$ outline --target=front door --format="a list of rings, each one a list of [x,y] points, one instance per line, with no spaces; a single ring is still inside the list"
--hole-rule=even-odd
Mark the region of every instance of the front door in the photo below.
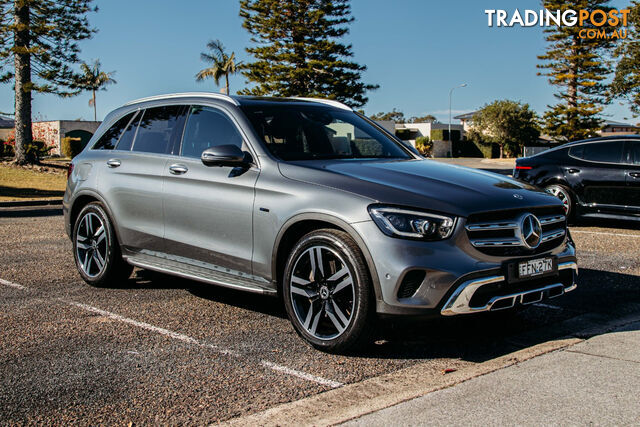
[[[631,214],[640,215],[640,141],[632,140],[627,142],[626,161],[627,165],[626,174],[626,179],[628,198],[628,208]]]
[[[207,148],[218,145],[236,144],[244,150],[248,149],[240,131],[230,115],[219,109],[211,107],[192,106],[189,112],[179,155],[173,157],[165,167],[164,196],[165,242],[166,252],[191,260],[203,262],[205,267],[217,269],[222,268],[222,272],[252,274],[251,262],[253,247],[253,228],[252,216],[254,201],[254,187],[260,171],[256,166],[247,169],[213,166],[205,166],[200,159],[201,153]]]

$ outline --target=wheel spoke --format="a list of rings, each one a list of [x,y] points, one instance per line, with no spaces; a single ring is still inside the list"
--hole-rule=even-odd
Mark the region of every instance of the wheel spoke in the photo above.
[[[90,246],[82,242],[78,241],[76,243],[78,248],[83,250],[87,250],[91,247]]]
[[[93,255],[94,261],[98,267],[100,271],[103,269],[104,265],[104,259],[100,253],[100,252],[96,250]]]
[[[309,289],[305,289],[297,286],[294,286],[292,283],[291,287],[291,291],[294,295],[295,294],[310,298],[316,297],[318,294],[314,291]]]
[[[348,286],[352,285],[352,280],[351,276],[349,276],[347,277],[335,287],[332,293],[334,294],[340,291]]]
[[[86,215],[85,218],[85,227],[87,234],[87,236],[89,236],[93,234],[93,228],[91,219],[91,215]]]
[[[313,247],[309,249],[309,255],[311,263],[312,280],[316,282],[319,278],[324,276],[322,259],[321,248],[319,247]]]
[[[92,256],[89,256],[89,252],[91,251],[87,251],[85,255],[85,259],[84,266],[83,264],[86,273],[89,274],[90,274],[90,270],[91,262],[93,258]]]
[[[313,303],[311,303],[306,317],[303,325],[305,329],[309,330],[309,326],[311,322],[311,320],[313,316]]]
[[[323,311],[322,308],[315,316],[313,322],[309,331],[311,334],[315,335],[320,318],[321,315]]]
[[[345,266],[344,265],[341,269],[327,279],[327,281],[333,281],[337,280],[341,278],[346,274],[348,273],[348,268]]]
[[[296,276],[292,275],[291,280],[294,283],[301,285],[307,285],[312,282],[307,280],[300,278]]]
[[[336,303],[335,300],[331,300],[333,310],[338,317],[345,326],[350,322],[348,320]]]
[[[342,326],[336,317],[331,311],[327,310],[327,314],[329,318],[338,332],[339,334],[343,332],[345,328],[345,327]]]
[[[105,229],[103,225],[101,223],[100,226],[96,232],[95,231],[93,238],[97,241],[95,242],[100,243],[105,237]]]

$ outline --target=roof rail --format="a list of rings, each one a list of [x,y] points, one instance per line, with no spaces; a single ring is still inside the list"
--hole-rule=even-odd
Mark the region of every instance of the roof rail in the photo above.
[[[345,110],[352,111],[354,110],[350,107],[338,101],[334,100],[321,98],[305,97],[293,97],[290,99],[294,99],[307,101],[320,103],[336,107]]]
[[[206,92],[187,92],[183,93],[178,93],[159,95],[147,97],[131,101],[126,103],[125,105],[130,105],[148,101],[169,99],[185,97],[202,97],[213,98],[223,100],[228,102],[234,105],[238,106],[240,105],[237,100],[228,95],[216,93]]]

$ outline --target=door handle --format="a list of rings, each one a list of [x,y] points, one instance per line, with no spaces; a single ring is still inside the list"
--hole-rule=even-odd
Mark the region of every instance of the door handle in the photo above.
[[[629,172],[628,175],[634,178],[640,178],[640,172]]]
[[[109,168],[116,168],[120,166],[121,165],[121,161],[118,159],[110,159],[106,162]]]
[[[567,168],[567,172],[571,174],[576,174],[580,172],[580,170],[578,169],[573,168],[569,168],[568,170]]]
[[[188,168],[184,165],[178,164],[174,164],[169,167],[170,174],[171,173],[175,175],[180,175],[185,174],[188,170]]]

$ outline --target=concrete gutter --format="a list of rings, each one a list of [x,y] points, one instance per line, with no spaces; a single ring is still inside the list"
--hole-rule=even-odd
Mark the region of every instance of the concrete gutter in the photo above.
[[[62,199],[47,199],[43,200],[39,199],[40,200],[29,200],[7,201],[0,201],[0,208],[5,207],[30,207],[49,206],[53,206],[62,205],[63,201]]]

